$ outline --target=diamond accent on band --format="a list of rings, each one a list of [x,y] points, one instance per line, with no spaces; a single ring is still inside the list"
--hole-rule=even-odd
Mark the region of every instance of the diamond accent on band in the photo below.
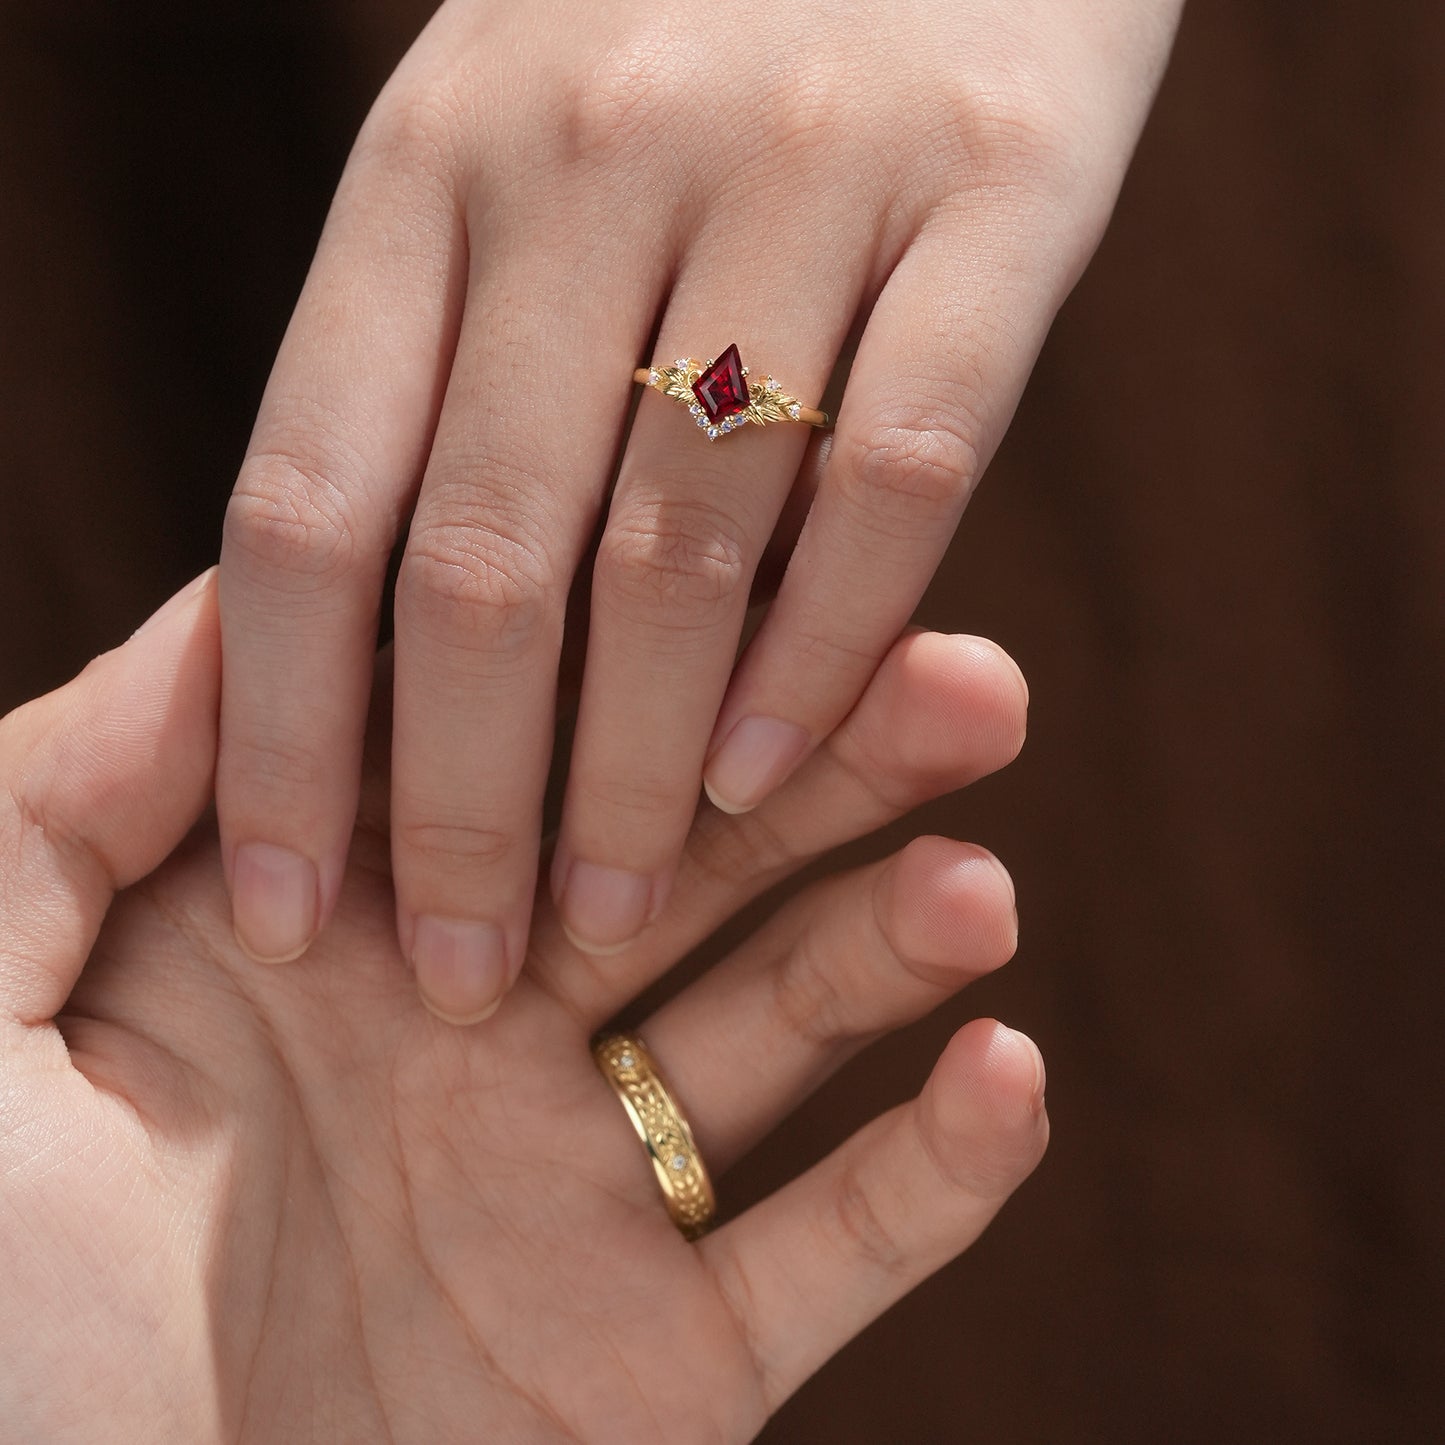
[[[749,387],[745,378],[737,345],[733,342],[716,360],[711,362],[694,384],[692,389],[706,412],[711,423],[716,425],[728,417],[744,410],[750,402]]]
[[[635,1057],[629,1052],[624,1052],[618,1056],[617,1062],[620,1067],[624,1069],[632,1069],[635,1065]]]
[[[687,1160],[685,1156],[680,1154],[674,1154],[669,1162],[670,1168],[675,1172],[680,1172],[686,1168]]]

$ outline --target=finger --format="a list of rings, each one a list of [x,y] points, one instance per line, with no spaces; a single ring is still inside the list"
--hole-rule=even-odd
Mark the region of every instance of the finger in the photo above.
[[[767,1409],[773,1410],[834,1353],[906,1293],[972,1244],[1042,1156],[1048,1137],[1042,1060],[1030,1040],[992,1021],[975,1021],[953,1036],[918,1099],[878,1118],[810,1171],[700,1242],[698,1249],[737,1321],[739,1334],[750,1345]]]
[[[397,583],[392,830],[399,934],[424,998],[436,1012],[456,1022],[474,1022],[493,1012],[522,965],[535,886],[543,794],[554,728],[556,683],[568,588],[593,529],[625,425],[628,377],[659,299],[664,273],[657,252],[615,229],[584,261],[545,232],[503,238],[472,279],[456,362]]]
[[[719,1173],[752,1146],[857,1051],[878,1035],[920,1018],[973,980],[1004,964],[1016,950],[1017,928],[1012,881],[1003,866],[988,850],[942,838],[925,836],[883,862],[827,879],[798,897],[733,954],[662,1007],[641,1029],[680,1098],[687,1101],[689,1118],[709,1166]]]
[[[1023,742],[1027,692],[1017,667],[996,644],[976,638],[914,632],[897,642],[852,713],[786,784],[755,811],[737,817],[706,809],[698,815],[684,850],[670,902],[660,917],[623,954],[594,960],[576,951],[548,912],[538,913],[529,973],[593,1027],[608,1019],[629,999],[660,976],[749,900],[824,852],[878,828],[925,802],[1003,766],[1015,756]]]
[[[810,428],[795,425],[745,426],[710,443],[675,399],[644,393],[613,496],[594,571],[586,668],[552,884],[561,914],[578,946],[603,954],[622,948],[660,911],[698,800],[703,756],[734,662],[754,574],[803,459]],[[780,385],[813,403],[825,385],[855,312],[872,258],[867,236],[856,236],[858,210],[836,219],[811,216],[808,236],[781,228],[750,249],[748,289],[742,294],[725,279],[735,276],[739,235],[748,229],[737,213],[721,213],[697,240],[672,294],[653,355],[662,365],[693,356],[708,366],[735,343],[748,387],[775,373]],[[816,264],[819,252],[849,259],[828,269]]]
[[[76,680],[0,720],[0,949],[0,1012],[7,1021],[31,1024],[51,1019],[61,1010],[87,958],[114,894],[156,868],[192,827],[208,801],[213,773],[219,692],[219,630],[214,569],[176,595],[127,643],[95,660]]]
[[[893,273],[868,323],[850,377],[823,479],[779,594],[735,672],[709,744],[705,774],[707,792],[718,807],[735,813],[756,805],[845,714],[917,605],[944,554],[973,489],[1012,416],[1025,380],[1074,269],[1051,245],[1018,239],[1028,220],[1014,219],[1008,249],[999,245],[1000,219],[960,226],[935,213]],[[764,740],[786,733],[809,740],[788,758],[767,748]]]
[[[383,582],[390,552],[418,484],[454,342],[467,246],[455,204],[438,172],[434,113],[378,107],[377,115],[405,114],[407,121],[369,121],[342,182],[313,266],[277,359],[226,519],[220,571],[225,667],[217,790],[221,840],[238,941],[255,958],[278,961],[300,954],[331,913],[340,885],[359,786],[361,744]]]

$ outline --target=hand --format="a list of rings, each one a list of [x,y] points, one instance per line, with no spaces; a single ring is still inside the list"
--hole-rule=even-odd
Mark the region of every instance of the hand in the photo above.
[[[217,800],[238,936],[256,958],[299,955],[335,907],[357,795],[365,708],[387,556],[406,533],[396,597],[396,704],[392,842],[400,940],[424,991],[465,969],[473,1007],[496,1000],[517,976],[526,946],[564,601],[601,519],[584,689],[551,885],[575,942],[600,954],[631,940],[665,905],[704,776],[715,803],[734,812],[765,798],[842,719],[909,618],[1011,413],[1049,323],[1100,236],[1168,50],[1180,0],[904,0],[886,7],[818,0],[733,12],[659,6],[652,0],[449,0],[388,84],[360,136],[275,369],[227,517],[221,576],[226,665]],[[674,401],[646,392],[629,433],[634,367],[741,346],[741,357],[812,405],[866,319],[835,435],[809,443],[807,426],[749,426],[711,445]],[[755,567],[768,542],[787,551],[803,527],[777,602],[735,673],[734,660]]]
[[[689,836],[670,908],[636,948],[600,965],[570,948],[549,905],[538,907],[532,958],[506,1009],[470,1030],[452,1029],[422,1009],[393,937],[383,773],[370,773],[336,920],[304,971],[258,966],[236,948],[209,828],[149,877],[206,802],[218,681],[215,588],[208,584],[67,687],[0,722],[0,1257],[7,1262],[0,1307],[0,1411],[8,1439],[47,1442],[347,1441],[740,1441],[847,1337],[970,1242],[1039,1157],[1046,1138],[1040,1059],[1029,1041],[991,1022],[955,1034],[917,1099],[887,1113],[777,1194],[689,1245],[668,1221],[639,1143],[587,1052],[589,1033],[747,899],[821,850],[1008,760],[1023,733],[1023,686],[997,648],[966,639],[913,635],[895,648],[858,708],[776,797],[745,819],[707,813]],[[985,851],[935,838],[805,893],[642,1025],[718,1174],[867,1040],[927,1011],[1011,953],[1015,917],[1008,877]]]

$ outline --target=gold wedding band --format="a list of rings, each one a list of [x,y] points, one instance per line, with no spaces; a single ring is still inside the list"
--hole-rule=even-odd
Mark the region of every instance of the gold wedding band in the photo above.
[[[646,1149],[672,1221],[687,1239],[696,1240],[709,1229],[717,1206],[713,1189],[686,1119],[658,1073],[656,1063],[643,1041],[635,1035],[614,1034],[598,1038],[591,1046],[595,1062],[618,1096]]]
[[[711,441],[749,422],[757,425],[793,421],[821,427],[830,425],[827,413],[803,405],[769,376],[762,381],[751,380],[734,342],[719,356],[702,363],[693,358],[678,358],[673,366],[639,367],[634,373],[634,382],[647,384],[684,404]]]

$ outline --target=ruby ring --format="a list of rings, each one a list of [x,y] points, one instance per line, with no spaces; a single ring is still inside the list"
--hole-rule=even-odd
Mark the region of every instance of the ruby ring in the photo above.
[[[712,441],[749,422],[759,426],[774,422],[794,421],[820,427],[829,425],[828,414],[802,405],[784,390],[770,376],[761,382],[749,379],[748,367],[743,366],[735,342],[716,358],[703,363],[691,358],[679,358],[673,366],[654,366],[635,370],[634,381],[652,386],[686,405],[699,426]]]

